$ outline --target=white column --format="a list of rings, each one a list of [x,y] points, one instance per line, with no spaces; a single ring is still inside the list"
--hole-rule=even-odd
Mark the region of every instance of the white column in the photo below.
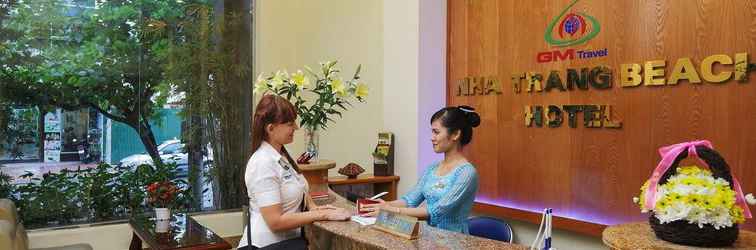
[[[406,193],[417,181],[419,174],[429,164],[439,159],[441,155],[433,153],[430,141],[430,130],[429,119],[434,112],[445,105],[446,0],[385,0],[384,8],[384,128],[394,133],[396,146],[395,165],[395,174],[401,176],[399,184],[399,194]]]

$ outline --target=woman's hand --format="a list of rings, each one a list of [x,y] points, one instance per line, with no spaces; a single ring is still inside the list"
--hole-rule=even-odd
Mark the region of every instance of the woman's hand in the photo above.
[[[352,213],[343,208],[339,208],[331,206],[331,208],[318,210],[324,213],[324,218],[325,220],[334,221],[341,221],[348,220],[352,215]]]
[[[366,204],[361,205],[362,210],[359,212],[366,213],[361,216],[372,217],[377,216],[380,210],[382,209],[386,209],[391,206],[383,200],[381,199],[376,199],[374,200],[379,202],[378,203]]]
[[[316,206],[311,209],[313,211],[325,210],[338,209],[337,207],[330,205],[325,205],[321,206]]]

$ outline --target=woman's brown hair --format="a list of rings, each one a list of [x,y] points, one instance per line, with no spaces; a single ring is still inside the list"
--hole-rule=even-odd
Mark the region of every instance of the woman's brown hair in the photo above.
[[[263,96],[257,105],[255,111],[253,118],[252,137],[252,152],[257,151],[261,145],[263,141],[268,139],[267,131],[265,129],[268,124],[281,124],[291,122],[295,122],[297,115],[295,107],[287,100],[280,96],[268,94]],[[298,174],[300,172],[299,168],[283,145],[281,150],[283,154],[291,164]]]

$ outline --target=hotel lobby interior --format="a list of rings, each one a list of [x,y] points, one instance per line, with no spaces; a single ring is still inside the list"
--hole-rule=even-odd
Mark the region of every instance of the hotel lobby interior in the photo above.
[[[280,242],[301,238],[308,249],[703,249],[710,247],[756,250],[756,225],[749,210],[756,204],[756,132],[756,1],[578,0],[5,0],[0,1],[0,249],[232,249],[250,244],[263,249],[302,249],[298,247],[264,248],[256,222]],[[285,199],[291,171],[307,182],[293,209],[278,199],[276,218],[294,218],[296,237],[284,236],[262,205],[263,195],[251,186],[267,187],[259,154],[270,147],[279,173],[275,198]],[[438,208],[451,197],[469,195],[469,203]],[[444,227],[451,214],[462,214],[460,230]],[[294,130],[289,142],[278,138],[278,124]],[[450,123],[453,111],[465,117],[467,124],[458,129]],[[307,221],[290,214],[319,214],[320,209],[333,212]],[[459,181],[460,170],[471,165],[470,182]],[[266,107],[269,94],[287,102]],[[293,122],[279,119],[293,115],[280,107],[290,107],[297,117]],[[439,174],[459,156],[449,175]],[[335,211],[347,211],[347,217],[335,219]],[[274,118],[264,115],[264,111],[277,112]],[[411,202],[419,194],[421,203]]]

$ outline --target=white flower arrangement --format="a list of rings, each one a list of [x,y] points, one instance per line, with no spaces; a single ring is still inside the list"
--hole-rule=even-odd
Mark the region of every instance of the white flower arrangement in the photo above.
[[[735,204],[736,200],[736,193],[732,189],[729,182],[721,178],[714,177],[710,171],[695,166],[677,167],[677,174],[669,178],[666,183],[658,187],[656,195],[656,203],[653,211],[655,216],[662,224],[680,220],[685,220],[702,228],[706,224],[710,224],[716,229],[728,227],[745,221],[743,208]],[[644,198],[648,188],[648,181],[641,188],[640,200],[636,196],[633,200],[638,203],[643,213],[650,212],[644,209]],[[753,199],[753,194],[748,195]]]
[[[320,62],[320,69],[318,73],[305,65],[305,72],[299,70],[291,75],[285,71],[279,71],[267,75],[261,72],[254,85],[253,93],[260,95],[270,92],[283,97],[290,101],[295,107],[300,119],[300,126],[311,130],[326,129],[328,121],[334,121],[333,116],[342,116],[342,111],[346,111],[351,101],[355,99],[360,102],[364,102],[368,95],[368,86],[360,78],[361,65],[359,65],[351,79],[345,80],[339,76],[340,69],[336,67],[337,61]],[[304,96],[306,92],[310,94],[311,99]]]

